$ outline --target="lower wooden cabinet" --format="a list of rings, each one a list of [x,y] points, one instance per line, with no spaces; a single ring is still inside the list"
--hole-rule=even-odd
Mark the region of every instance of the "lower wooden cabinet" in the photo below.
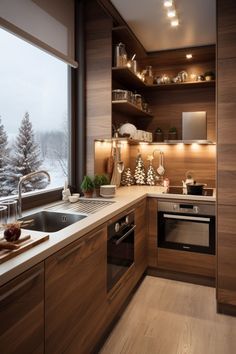
[[[32,268],[9,282],[0,288],[0,352],[3,354],[24,354],[28,353],[33,354],[44,354],[44,264],[38,264]]]
[[[148,232],[147,236],[148,248],[148,266],[152,268],[157,268],[157,235],[158,233],[157,222],[158,202],[156,198],[148,198],[147,201],[147,214]]]
[[[138,281],[141,277],[145,271],[147,267],[147,220],[146,215],[147,217],[146,204],[146,199],[136,205],[135,210],[135,222],[136,226],[135,239],[135,280]]]
[[[217,283],[217,299],[219,303],[236,306],[236,217],[236,206],[226,206],[218,205],[218,241],[217,268],[218,272]]]
[[[71,353],[76,354],[87,354],[91,352],[95,344],[100,338],[106,319],[106,258],[107,236],[107,229],[105,225],[84,236],[84,237],[66,247],[47,259],[45,265],[45,354]]]

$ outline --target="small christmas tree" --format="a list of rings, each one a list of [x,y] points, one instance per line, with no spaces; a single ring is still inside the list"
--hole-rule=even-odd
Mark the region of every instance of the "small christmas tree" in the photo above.
[[[3,125],[0,116],[0,197],[2,196],[6,196],[10,194],[12,190],[9,181],[9,171],[10,167],[9,162],[10,162],[9,157],[8,138]]]
[[[140,153],[139,153],[136,160],[136,164],[134,176],[135,181],[137,185],[144,185],[145,183],[145,170],[143,161]]]
[[[146,184],[152,186],[154,186],[155,185],[156,175],[155,171],[152,164],[153,156],[154,155],[148,155],[147,159],[149,163],[148,169],[147,171],[147,175]]]
[[[38,145],[34,137],[34,133],[32,128],[32,124],[30,121],[28,112],[26,112],[22,120],[18,135],[14,146],[15,154],[12,160],[12,183],[16,189],[17,185],[19,181],[20,177],[30,173],[38,170],[41,166],[42,162],[41,157],[41,153]],[[22,190],[25,192],[31,191],[37,189],[42,189],[46,187],[48,183],[43,175],[37,175],[26,181],[23,186]]]
[[[130,168],[126,168],[122,174],[121,184],[124,186],[130,186],[134,184],[134,179],[132,175],[131,170]]]

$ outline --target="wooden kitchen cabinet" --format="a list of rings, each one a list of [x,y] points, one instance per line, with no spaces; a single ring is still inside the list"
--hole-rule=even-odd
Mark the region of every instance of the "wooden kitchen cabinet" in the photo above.
[[[99,339],[104,328],[106,317],[105,313],[106,297],[106,261],[107,231],[106,224],[88,234],[64,248],[46,260],[45,267],[45,353],[50,354],[67,353],[86,354],[90,353]]]
[[[135,234],[135,276],[137,282],[141,277],[145,271],[147,267],[147,229],[146,214],[147,216],[146,207],[146,199],[136,205],[135,212],[136,233]]]
[[[44,353],[44,265],[40,263],[9,282],[1,287],[0,288],[0,352],[4,354],[24,354],[28,353],[33,354],[39,354]]]
[[[148,244],[148,266],[152,268],[156,268],[157,266],[157,236],[158,232],[157,225],[157,221],[158,203],[156,198],[148,198],[147,201],[147,212],[148,232],[147,238]]]

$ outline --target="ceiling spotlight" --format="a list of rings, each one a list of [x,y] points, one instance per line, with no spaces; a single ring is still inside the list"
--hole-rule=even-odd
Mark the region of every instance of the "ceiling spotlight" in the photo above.
[[[176,11],[173,9],[169,10],[168,9],[167,16],[170,18],[172,18],[176,16]]]
[[[188,59],[192,59],[192,54],[190,53],[188,54],[186,54],[186,58]]]
[[[164,0],[164,6],[167,7],[171,7],[173,4],[173,0]]]
[[[177,19],[175,19],[171,21],[171,26],[173,27],[177,27],[179,24],[179,20]]]

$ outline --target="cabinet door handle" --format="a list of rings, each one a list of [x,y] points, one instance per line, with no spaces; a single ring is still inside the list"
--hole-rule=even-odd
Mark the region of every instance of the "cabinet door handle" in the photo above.
[[[71,249],[64,253],[60,255],[56,256],[56,257],[59,262],[63,260],[73,253],[75,252],[83,246],[85,245],[85,241],[83,241],[78,245],[76,246],[71,248]]]
[[[43,269],[41,269],[39,270],[30,276],[26,279],[22,281],[18,284],[12,288],[2,295],[0,297],[0,302],[4,301],[7,298],[22,288],[33,280],[37,278],[39,275],[43,273]]]

